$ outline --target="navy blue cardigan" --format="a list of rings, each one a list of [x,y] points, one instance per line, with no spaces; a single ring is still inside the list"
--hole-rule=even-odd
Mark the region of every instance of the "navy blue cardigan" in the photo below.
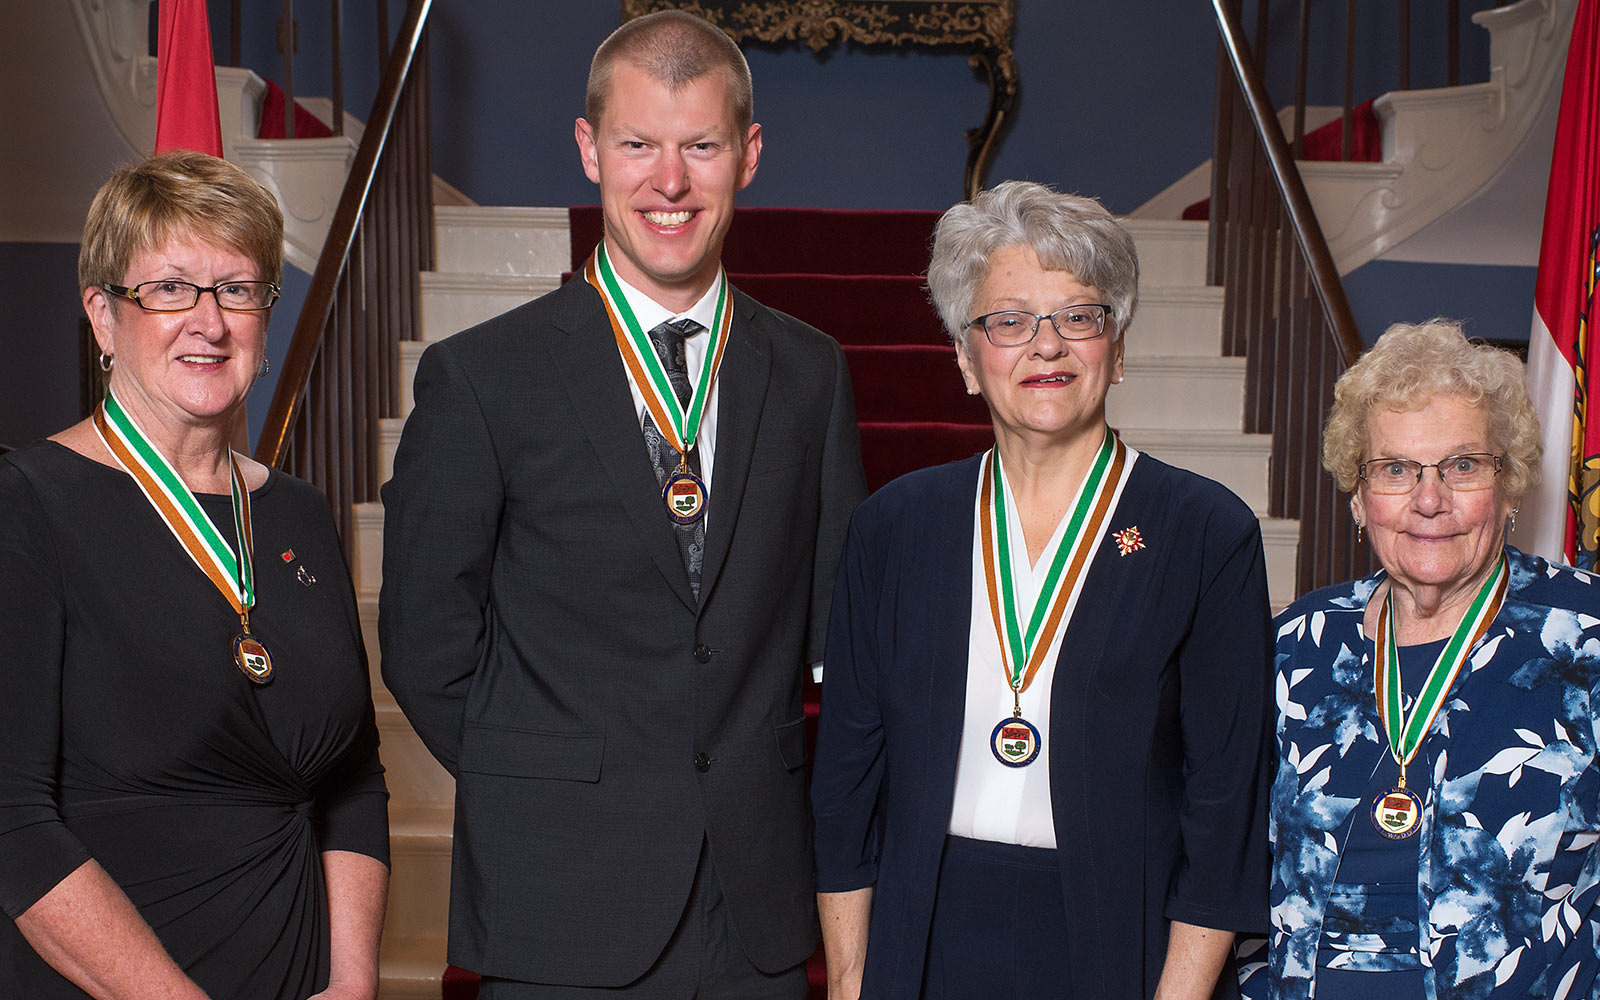
[[[1049,725],[1052,803],[1063,889],[1073,933],[1063,945],[1072,996],[1110,1000],[1151,997],[1162,966],[1170,920],[1236,931],[1264,929],[1267,918],[1268,853],[1266,831],[1272,728],[1270,619],[1259,522],[1237,497],[1209,480],[1140,455],[1095,557],[1055,667]],[[972,583],[972,540],[978,457],[902,476],[866,501],[854,514],[833,597],[813,786],[818,890],[832,892],[875,886],[863,998],[918,997],[942,847],[949,820],[964,708]],[[1136,526],[1146,547],[1120,556],[1114,534]],[[1227,972],[1217,996],[1238,995]]]

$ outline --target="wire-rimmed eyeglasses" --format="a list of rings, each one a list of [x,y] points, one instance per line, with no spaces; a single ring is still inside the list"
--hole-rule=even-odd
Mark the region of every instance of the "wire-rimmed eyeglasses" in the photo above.
[[[1050,314],[1035,314],[1020,310],[1003,310],[981,315],[969,321],[968,326],[982,328],[988,341],[995,346],[1021,346],[1034,340],[1041,322],[1048,319],[1059,337],[1065,340],[1089,340],[1101,336],[1112,310],[1109,305],[1096,303],[1071,304]]]
[[[1424,471],[1429,468],[1436,469],[1443,484],[1452,490],[1462,492],[1488,489],[1504,466],[1502,456],[1485,453],[1469,453],[1447,457],[1435,463],[1421,463],[1413,460],[1393,458],[1376,458],[1365,461],[1358,467],[1358,475],[1373,493],[1384,495],[1407,495],[1420,484]]]

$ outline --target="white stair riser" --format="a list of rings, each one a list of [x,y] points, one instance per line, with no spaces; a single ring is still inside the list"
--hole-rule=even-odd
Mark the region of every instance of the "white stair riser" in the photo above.
[[[1274,613],[1280,611],[1295,599],[1299,524],[1297,520],[1262,518],[1262,526],[1264,555],[1266,564],[1269,590],[1269,602]]]
[[[403,417],[380,419],[378,434],[379,481],[386,484],[393,474],[393,462],[405,421]],[[409,380],[414,374],[414,368],[408,373],[403,373],[403,377]],[[409,412],[408,405],[405,412]]]
[[[384,958],[401,954],[412,959],[434,959],[436,968],[442,971],[445,961],[445,948],[448,924],[449,882],[451,858],[451,829],[447,826],[435,832],[391,831],[390,844],[391,865],[390,898],[383,943]]]
[[[1123,218],[1121,222],[1134,238],[1139,258],[1142,286],[1157,282],[1170,285],[1203,286],[1206,282],[1206,259],[1208,244],[1208,222],[1166,221]]]
[[[558,287],[559,277],[495,276],[491,277],[425,271],[421,276],[422,320],[423,339],[430,342],[439,340],[496,316]]]
[[[400,345],[399,362],[399,412],[402,417],[408,416],[415,404],[414,393],[414,383],[415,375],[421,356],[428,345],[426,341],[402,341]],[[390,477],[386,474],[385,481]]]
[[[1180,356],[1215,358],[1220,354],[1223,304],[1223,291],[1219,288],[1180,286],[1151,286],[1141,289],[1137,310],[1131,327],[1124,336],[1127,357]]]
[[[1130,446],[1172,465],[1192,471],[1221,483],[1258,513],[1266,510],[1268,469],[1270,458],[1270,436],[1217,432],[1211,440],[1203,440],[1200,435],[1186,435],[1187,440],[1174,440],[1155,431],[1119,428],[1120,435]]]
[[[493,275],[558,276],[570,269],[570,237],[567,209],[470,206],[435,208],[436,270],[447,272]]]
[[[1125,383],[1111,387],[1107,400],[1107,419],[1114,426],[1134,426],[1179,430],[1215,429],[1238,432],[1242,427],[1245,359],[1128,358],[1124,363]]]
[[[370,607],[375,609],[382,581],[383,510],[381,502],[353,504],[355,526],[351,558],[351,570],[358,601],[364,612]],[[369,649],[369,656],[376,655]]]

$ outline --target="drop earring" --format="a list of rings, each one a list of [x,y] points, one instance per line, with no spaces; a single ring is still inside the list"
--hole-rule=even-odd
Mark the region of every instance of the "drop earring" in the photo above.
[[[1509,531],[1514,532],[1515,528],[1516,518],[1519,508],[1513,507],[1510,512],[1510,520]]]
[[[1356,532],[1355,539],[1358,545],[1362,542],[1362,535],[1363,523],[1358,520],[1355,523]]]

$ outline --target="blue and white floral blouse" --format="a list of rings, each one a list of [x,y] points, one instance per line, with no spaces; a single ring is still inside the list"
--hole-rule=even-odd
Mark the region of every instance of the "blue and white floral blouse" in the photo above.
[[[1600,578],[1506,548],[1511,577],[1505,602],[1463,669],[1408,772],[1425,805],[1421,830],[1409,843],[1418,851],[1417,925],[1421,933],[1362,948],[1358,967],[1378,971],[1422,963],[1428,1000],[1494,997],[1599,997],[1600,943],[1600,766],[1596,760],[1596,700],[1600,692]],[[1348,823],[1369,821],[1368,780],[1388,752],[1374,704],[1373,641],[1361,632],[1365,605],[1384,575],[1380,574],[1304,596],[1278,617],[1275,661],[1279,768],[1272,791],[1270,833],[1273,851],[1270,939],[1240,945],[1240,974],[1245,997],[1313,998],[1318,948],[1337,944],[1329,904]]]

